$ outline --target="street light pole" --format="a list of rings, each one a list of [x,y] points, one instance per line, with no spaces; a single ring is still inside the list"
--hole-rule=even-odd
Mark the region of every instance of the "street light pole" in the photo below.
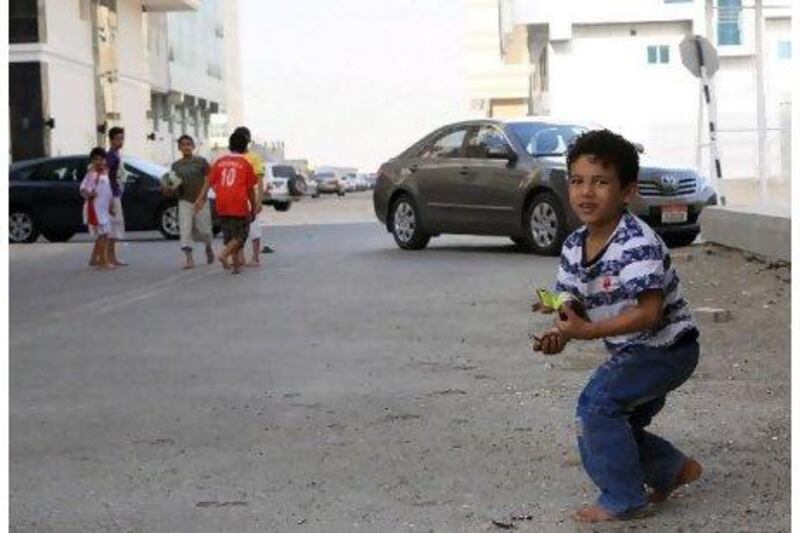
[[[766,143],[766,108],[763,67],[763,0],[755,0],[755,69],[756,73],[757,135],[757,156],[759,187],[760,189],[759,200],[762,205],[767,204],[767,171],[765,147]]]

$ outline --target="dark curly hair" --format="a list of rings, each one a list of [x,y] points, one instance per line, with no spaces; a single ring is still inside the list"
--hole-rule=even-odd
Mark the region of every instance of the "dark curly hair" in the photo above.
[[[576,137],[569,147],[567,153],[567,165],[568,171],[580,156],[590,156],[598,160],[604,167],[613,166],[617,172],[621,187],[624,188],[630,184],[637,182],[639,170],[639,154],[634,144],[630,142],[623,137],[606,129],[588,131]]]
[[[106,151],[104,148],[100,147],[96,147],[91,150],[89,155],[90,159],[94,159],[96,157],[100,157],[105,158],[106,156]]]

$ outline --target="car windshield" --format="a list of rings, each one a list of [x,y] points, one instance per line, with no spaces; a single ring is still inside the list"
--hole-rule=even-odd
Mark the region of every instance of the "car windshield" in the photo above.
[[[566,153],[568,147],[575,137],[590,129],[584,126],[574,125],[557,124],[542,122],[513,122],[507,126],[525,148],[528,153],[535,156],[550,155],[558,156]]]
[[[167,168],[152,162],[134,157],[129,157],[127,156],[123,158],[124,163],[128,164],[149,175],[160,179],[165,174],[169,172]]]
[[[282,177],[289,178],[294,176],[295,172],[293,167],[289,166],[275,166],[272,170],[273,176],[278,177]]]

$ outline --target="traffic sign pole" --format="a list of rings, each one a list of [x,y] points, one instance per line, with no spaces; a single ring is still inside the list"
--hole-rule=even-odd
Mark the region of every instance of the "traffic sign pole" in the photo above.
[[[726,205],[725,198],[722,188],[722,171],[718,141],[717,110],[715,89],[712,76],[711,77],[701,41],[696,35],[693,40],[698,63],[703,95],[708,112],[709,143],[710,153],[710,175],[714,176],[714,187],[717,193],[720,205]]]

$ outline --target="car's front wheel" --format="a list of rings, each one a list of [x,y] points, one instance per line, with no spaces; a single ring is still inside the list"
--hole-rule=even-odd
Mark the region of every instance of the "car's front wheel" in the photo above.
[[[37,220],[31,212],[23,209],[12,209],[9,215],[9,241],[12,243],[31,243],[36,241],[40,233],[40,229]]]
[[[412,199],[408,195],[403,195],[392,204],[391,217],[391,228],[395,241],[400,248],[408,250],[418,250],[426,247],[431,237],[419,228],[419,214],[418,209]]]
[[[179,238],[180,235],[178,209],[177,204],[172,203],[164,205],[159,211],[158,216],[158,226],[159,230],[166,239],[174,240]]]
[[[567,234],[567,226],[565,213],[560,201],[552,192],[540,192],[529,203],[523,220],[524,240],[525,248],[529,251],[543,255],[559,255],[562,244]]]

